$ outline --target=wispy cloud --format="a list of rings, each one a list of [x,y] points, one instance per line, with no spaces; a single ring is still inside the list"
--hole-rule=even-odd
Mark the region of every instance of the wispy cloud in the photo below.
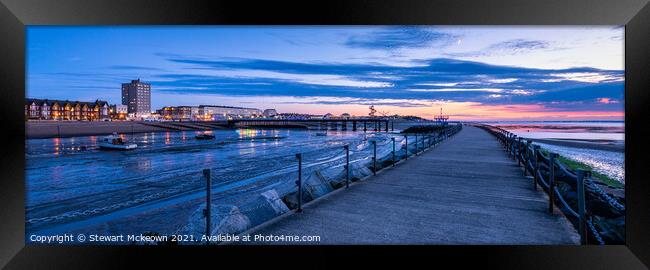
[[[599,98],[609,98],[618,100],[623,86],[623,71],[603,70],[591,68],[549,69],[538,69],[485,64],[480,62],[441,58],[422,60],[418,66],[392,66],[373,63],[361,64],[310,62],[296,62],[260,59],[232,58],[203,58],[175,55],[166,57],[169,62],[185,64],[182,73],[163,73],[151,82],[166,88],[162,91],[172,92],[187,89],[201,92],[243,96],[250,95],[276,95],[306,97],[321,96],[351,98],[351,104],[369,104],[366,99],[385,105],[412,107],[422,105],[409,102],[395,101],[380,103],[379,99],[395,99],[469,101],[482,102],[488,104],[503,104],[510,102],[533,104],[569,99],[578,99],[593,103],[596,97],[590,96],[589,91],[596,91]],[[319,104],[336,103],[340,101],[314,101]]]
[[[378,99],[356,98],[339,98],[317,97],[319,98],[306,99],[299,101],[282,102],[282,104],[311,104],[334,105],[361,105],[388,106],[393,106],[407,108],[424,108],[431,107],[432,102],[428,101],[417,100],[403,99]]]
[[[125,65],[113,65],[108,67],[108,68],[114,70],[137,70],[156,71],[161,71],[162,69],[154,67],[141,66]]]
[[[494,44],[488,47],[488,50],[501,50],[513,52],[517,53],[518,52],[522,52],[526,51],[544,49],[548,49],[550,46],[549,42],[540,40],[533,40],[517,39],[502,42]]]
[[[448,45],[454,42],[458,37],[457,35],[433,30],[427,28],[407,26],[401,27],[394,27],[363,35],[357,35],[349,37],[345,43],[346,46],[356,48],[374,49],[391,50],[405,48],[426,48],[433,44],[442,45]]]
[[[550,42],[541,40],[513,39],[514,40],[509,40],[492,44],[487,47],[480,50],[474,51],[454,53],[447,53],[446,55],[454,57],[472,57],[489,56],[510,55],[514,55],[547,50],[558,50],[563,48],[552,45]]]

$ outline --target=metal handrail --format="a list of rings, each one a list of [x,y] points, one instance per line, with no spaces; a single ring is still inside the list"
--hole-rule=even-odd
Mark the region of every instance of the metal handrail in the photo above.
[[[576,218],[579,218],[579,214],[574,210],[572,208],[566,201],[557,188],[558,187],[554,187],[553,190],[558,199],[566,210],[567,210],[568,213]]]
[[[536,146],[530,141],[524,142],[515,135],[500,128],[486,125],[477,125],[495,136],[501,142],[508,153],[516,160],[518,164],[524,167],[524,174],[529,170],[533,175],[535,186],[538,182],[549,195],[549,202],[551,207],[553,206],[552,202],[556,200],[560,203],[560,210],[566,214],[578,219],[579,229],[582,244],[587,244],[587,235],[591,235],[600,244],[604,244],[602,237],[595,227],[592,221],[593,214],[586,210],[586,195],[594,196],[598,196],[606,201],[609,206],[619,211],[625,211],[625,206],[609,195],[595,184],[591,178],[591,172],[577,172],[569,168],[560,161],[551,157],[556,154],[550,153],[546,155],[541,151],[535,149]],[[578,190],[578,209],[574,209],[567,201],[555,184],[555,179],[559,176],[564,179],[568,178],[574,181]],[[584,192],[587,186],[591,187],[595,194]],[[552,166],[553,172],[545,179],[543,171],[550,172]],[[534,164],[533,156],[537,158],[536,163],[540,164]],[[553,163],[549,164],[552,159]]]
[[[302,205],[303,203],[303,189],[306,188],[312,192],[316,188],[324,186],[326,184],[310,184],[302,181],[303,167],[303,162],[306,154],[318,153],[324,151],[322,149],[302,153],[298,153],[294,156],[297,161],[297,181],[295,182],[297,195],[297,207],[294,211],[298,213],[303,211]],[[435,136],[432,134],[419,134],[422,138],[419,143],[416,140],[414,155],[432,147],[436,145],[443,140],[452,136],[462,130],[462,125],[455,125],[457,126],[448,127],[444,129]],[[206,181],[206,209],[204,209],[204,216],[206,220],[206,234],[210,236],[211,230],[211,207],[212,197],[211,187],[212,177],[210,173],[210,168],[203,170],[203,177]],[[384,146],[392,144],[391,158],[390,159],[393,166],[395,165],[396,154],[395,137],[381,143],[377,143],[377,140],[371,140],[372,150],[372,170],[374,175],[381,169],[377,167],[377,146]],[[336,152],[333,156],[337,156],[341,154],[345,154],[345,165],[343,166],[345,174],[344,180],[346,189],[349,187],[350,177],[350,154],[354,152],[359,153],[363,151],[351,151],[350,147],[346,143],[343,147],[341,152]],[[406,139],[404,147],[405,151],[404,159],[407,159],[409,155],[408,146],[408,134],[402,134]],[[248,212],[263,207],[264,203],[258,205],[240,212]],[[323,160],[332,158],[332,155],[325,158],[318,157]],[[305,169],[308,169],[312,166],[306,166]],[[280,198],[275,201],[282,202]],[[401,154],[398,159],[403,159]],[[278,159],[276,157],[271,159]]]

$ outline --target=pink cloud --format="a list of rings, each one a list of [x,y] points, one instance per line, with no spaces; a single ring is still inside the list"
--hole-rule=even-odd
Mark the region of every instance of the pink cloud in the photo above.
[[[614,99],[608,98],[598,98],[597,101],[598,103],[607,104],[614,104],[618,103],[618,101]]]

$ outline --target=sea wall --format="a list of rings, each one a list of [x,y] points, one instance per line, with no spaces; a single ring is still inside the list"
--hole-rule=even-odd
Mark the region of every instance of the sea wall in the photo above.
[[[34,138],[43,138],[66,137],[80,136],[103,135],[110,134],[114,132],[121,133],[132,133],[167,131],[167,129],[151,126],[144,125],[137,121],[78,121],[28,121],[25,125],[25,137],[29,139]]]

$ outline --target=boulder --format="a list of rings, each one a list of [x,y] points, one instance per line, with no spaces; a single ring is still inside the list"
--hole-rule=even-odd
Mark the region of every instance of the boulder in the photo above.
[[[211,235],[214,236],[221,234],[236,234],[248,229],[251,225],[249,220],[246,215],[242,214],[237,206],[231,205],[221,205],[211,204]],[[187,225],[180,229],[179,234],[193,235],[195,240],[200,240],[206,231],[206,218],[203,211],[207,208],[205,203],[199,206],[189,217]]]
[[[279,195],[277,191],[273,189],[261,193],[261,196],[265,198],[275,213],[276,215],[280,215],[284,213],[289,211],[289,209],[285,203],[282,200]]]
[[[322,196],[334,190],[329,181],[320,171],[316,171],[311,174],[303,180],[303,193],[308,193],[311,200]]]
[[[350,177],[351,181],[356,181],[361,179],[372,174],[372,170],[371,169],[366,162],[355,162],[350,164]],[[369,165],[372,166],[372,164]]]
[[[613,219],[609,219],[597,216],[594,216],[594,222],[597,226],[601,232],[601,236],[606,244],[625,244],[625,217],[623,216]]]

